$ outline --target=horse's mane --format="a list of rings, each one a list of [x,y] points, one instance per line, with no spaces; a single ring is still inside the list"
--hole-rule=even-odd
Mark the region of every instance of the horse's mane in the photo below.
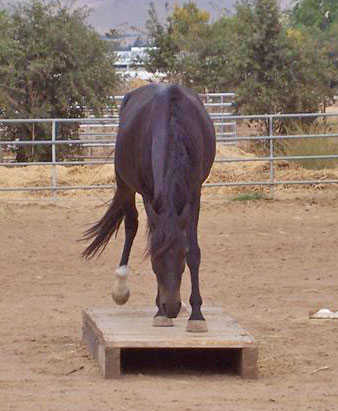
[[[175,242],[179,228],[177,224],[182,223],[182,213],[189,201],[198,175],[194,171],[198,162],[197,155],[196,139],[186,127],[184,119],[189,113],[182,112],[179,101],[182,97],[179,90],[173,86],[170,92],[169,109],[169,114],[167,120],[167,131],[165,140],[163,181],[161,190],[153,200],[153,208],[158,216],[158,222],[155,226],[154,230],[149,229],[149,238],[148,253],[152,255],[158,255],[164,252]],[[149,224],[152,225],[151,214]]]

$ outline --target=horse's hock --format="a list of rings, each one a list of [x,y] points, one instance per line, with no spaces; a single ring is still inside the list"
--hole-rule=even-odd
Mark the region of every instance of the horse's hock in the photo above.
[[[157,328],[152,326],[153,309],[149,308],[94,308],[83,310],[83,339],[88,349],[98,363],[101,374],[106,378],[119,378],[121,374],[136,373],[147,373],[155,374],[171,372],[212,372],[232,374],[237,373],[245,379],[257,379],[257,374],[258,343],[227,314],[221,308],[205,308],[204,312],[208,325],[209,333],[186,333],[186,318],[180,317],[174,320],[174,327]]]

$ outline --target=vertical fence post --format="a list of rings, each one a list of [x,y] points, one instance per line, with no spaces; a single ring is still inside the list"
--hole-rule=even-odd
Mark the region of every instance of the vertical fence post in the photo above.
[[[225,119],[224,112],[225,114],[224,100],[224,96],[222,93],[221,98],[221,106],[220,113],[222,114],[222,118],[221,123],[222,121],[221,131],[222,135],[221,139],[224,140],[225,138],[225,134],[224,136],[225,130]]]
[[[273,138],[270,138],[270,186],[270,196],[272,200],[274,197],[274,176],[275,172],[274,167],[274,147]],[[269,116],[269,137],[273,137],[273,116]]]
[[[232,136],[233,138],[237,138],[237,119],[233,119],[231,122],[231,126]],[[235,93],[231,93],[231,104],[230,115],[234,116],[234,111],[236,111],[236,104],[235,97]],[[235,139],[235,144],[239,144],[238,143]]]
[[[53,119],[52,126],[52,175],[52,184],[53,200],[56,201],[57,199],[56,187],[57,183],[57,172],[55,163],[56,161],[56,145],[55,143],[57,135],[57,122]]]

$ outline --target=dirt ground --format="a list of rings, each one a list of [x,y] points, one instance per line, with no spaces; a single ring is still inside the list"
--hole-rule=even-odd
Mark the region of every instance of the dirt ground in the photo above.
[[[81,311],[88,306],[112,306],[111,292],[112,274],[118,262],[123,239],[122,232],[110,245],[99,261],[86,262],[79,257],[84,245],[78,241],[83,230],[103,213],[105,208],[85,198],[55,206],[44,204],[21,204],[0,203],[0,299],[1,319],[0,342],[0,410],[77,410],[82,411],[119,410],[182,410],[191,411],[242,410],[338,410],[338,320],[308,320],[309,310],[321,307],[338,309],[338,285],[337,278],[338,256],[338,193],[315,193],[311,195],[248,202],[230,201],[220,196],[204,196],[199,233],[202,251],[201,284],[205,305],[223,307],[259,340],[259,380],[243,382],[238,376],[209,373],[166,372],[155,375],[140,373],[125,375],[119,380],[103,380],[81,341]],[[141,224],[130,261],[131,306],[152,305],[156,288],[149,261],[142,258],[145,242],[145,215],[139,205]],[[187,301],[189,293],[189,278],[185,275],[182,294]]]

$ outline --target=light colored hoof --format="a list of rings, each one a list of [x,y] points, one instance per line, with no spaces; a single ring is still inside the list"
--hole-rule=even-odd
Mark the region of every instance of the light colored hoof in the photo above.
[[[208,332],[208,330],[207,325],[205,320],[189,320],[187,324],[186,332],[193,332],[197,333]]]
[[[174,324],[172,319],[164,316],[157,316],[153,318],[153,326],[156,327],[173,327]]]
[[[116,304],[121,305],[125,304],[128,300],[130,295],[130,293],[129,289],[125,289],[122,293],[120,289],[118,292],[114,291],[113,290],[112,297]]]
[[[127,283],[127,279],[129,271],[128,267],[125,264],[124,266],[120,266],[115,272],[116,279],[113,290],[112,295],[113,300],[119,305],[123,305],[124,304],[128,301],[130,294],[129,288],[128,287],[126,283]]]
[[[181,307],[180,311],[178,315],[178,317],[189,317],[190,315],[190,311],[187,305],[187,304],[182,301],[181,302]]]

